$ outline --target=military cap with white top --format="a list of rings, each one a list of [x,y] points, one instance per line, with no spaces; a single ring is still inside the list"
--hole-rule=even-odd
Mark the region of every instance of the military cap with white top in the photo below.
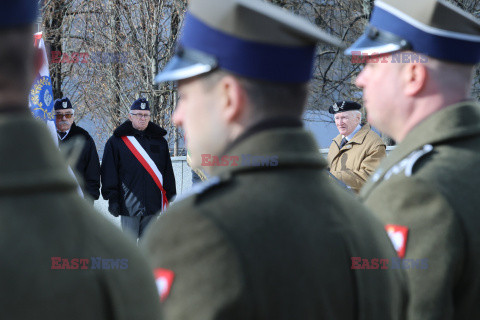
[[[244,77],[282,83],[299,83],[306,82],[311,79],[315,52],[315,45],[318,41],[337,46],[342,46],[341,41],[325,32],[306,20],[276,6],[259,0],[191,0],[185,18],[183,30],[179,39],[176,53],[163,70],[156,78],[156,82],[169,81],[185,79],[207,73],[217,68],[223,69]]]
[[[390,53],[402,50],[409,50],[442,60],[467,64],[474,64],[480,61],[480,23],[476,18],[451,4],[441,0],[384,0],[375,2],[369,25],[363,35],[350,47],[344,53],[350,55],[359,52],[363,55],[370,55]]]

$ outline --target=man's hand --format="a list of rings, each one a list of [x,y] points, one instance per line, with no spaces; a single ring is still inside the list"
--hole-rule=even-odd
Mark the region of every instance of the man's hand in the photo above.
[[[118,217],[120,214],[120,208],[118,204],[116,203],[109,203],[108,211],[115,217]]]

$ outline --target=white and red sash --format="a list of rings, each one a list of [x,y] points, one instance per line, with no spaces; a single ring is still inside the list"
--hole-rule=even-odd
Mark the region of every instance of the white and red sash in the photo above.
[[[162,194],[162,213],[166,210],[168,206],[168,202],[165,191],[163,187],[163,177],[158,168],[154,162],[145,150],[140,144],[134,136],[122,136],[121,138],[125,144],[135,157],[137,159],[150,175],[160,190]]]

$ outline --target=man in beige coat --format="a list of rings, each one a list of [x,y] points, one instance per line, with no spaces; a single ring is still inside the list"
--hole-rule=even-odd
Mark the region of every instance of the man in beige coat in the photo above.
[[[361,126],[361,105],[355,102],[347,101],[339,101],[329,108],[329,112],[335,115],[335,123],[339,131],[339,135],[333,139],[332,143],[329,149],[328,158],[329,170],[332,175],[343,182],[357,194],[365,182],[374,171],[379,164],[381,159],[386,156],[386,148],[385,144],[378,135],[371,128],[368,124]]]

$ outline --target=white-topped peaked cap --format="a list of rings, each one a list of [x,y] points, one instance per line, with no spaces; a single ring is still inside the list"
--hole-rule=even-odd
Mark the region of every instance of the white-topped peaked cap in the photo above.
[[[178,44],[176,54],[156,78],[156,82],[168,81],[185,79],[206,73],[216,68],[220,68],[242,76],[275,82],[299,83],[308,81],[311,77],[316,43],[322,42],[337,46],[343,46],[339,39],[328,34],[308,21],[274,5],[258,0],[191,0],[185,17],[184,26]]]
[[[441,0],[385,0],[376,1],[372,13],[370,23],[365,32],[353,45],[346,50],[345,54],[351,55],[360,54],[367,55],[388,53],[403,50],[409,50],[442,60],[470,64],[474,64],[480,61],[480,22],[474,17],[451,4]]]

